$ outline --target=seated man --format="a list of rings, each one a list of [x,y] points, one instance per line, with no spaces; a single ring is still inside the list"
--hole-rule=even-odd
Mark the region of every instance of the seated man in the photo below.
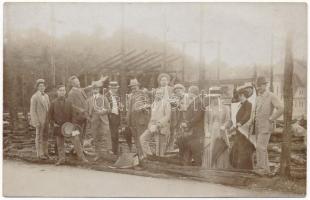
[[[72,115],[73,111],[72,104],[65,98],[66,90],[64,85],[59,85],[61,86],[58,86],[57,94],[57,98],[51,103],[49,110],[48,118],[51,123],[53,127],[54,135],[56,136],[56,140],[58,152],[58,157],[59,157],[57,162],[56,165],[60,165],[65,163],[65,146],[64,148],[65,139],[61,132],[61,127],[64,123],[68,122],[72,122]],[[83,151],[81,143],[78,135],[70,137],[71,141],[74,145],[75,150],[80,160],[86,163],[88,162],[83,153]]]
[[[161,89],[157,89],[155,93],[155,100],[151,107],[151,116],[150,121],[148,127],[141,136],[140,140],[142,147],[143,156],[144,158],[152,154],[149,144],[150,139],[155,136],[156,146],[156,155],[161,156],[163,156],[165,152],[168,138],[169,134],[170,124],[171,108],[170,104],[168,100],[164,98],[164,91]]]

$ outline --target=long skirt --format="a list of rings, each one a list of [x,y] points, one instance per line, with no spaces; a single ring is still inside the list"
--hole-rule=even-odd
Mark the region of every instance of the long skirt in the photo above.
[[[234,138],[234,143],[231,152],[230,157],[230,161],[232,165],[234,168],[243,169],[253,169],[253,154],[255,150],[255,148],[253,144],[242,134],[239,132],[238,131]]]
[[[215,149],[214,147],[215,143],[208,138],[206,138],[204,142],[204,149],[203,154],[202,167],[203,167],[211,169],[224,169],[231,168],[231,166],[229,162],[229,150],[228,148],[221,152],[217,157],[212,159],[212,154],[214,157],[214,152],[211,152]]]

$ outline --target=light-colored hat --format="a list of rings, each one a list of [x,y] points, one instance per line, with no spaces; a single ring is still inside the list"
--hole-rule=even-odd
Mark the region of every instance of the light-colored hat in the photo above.
[[[173,92],[174,91],[177,89],[181,89],[185,90],[185,87],[181,84],[175,84],[173,88]]]
[[[238,92],[245,89],[250,88],[252,88],[253,87],[251,83],[246,83],[242,85],[237,87],[236,89],[237,91]]]
[[[160,75],[159,73],[158,80],[157,78],[158,84],[162,78],[165,77],[167,78],[168,82],[170,82],[171,78],[169,74],[165,73],[161,73]]]
[[[37,86],[42,83],[45,84],[45,80],[43,79],[39,79],[36,81],[35,88],[39,87]]]
[[[137,79],[132,79],[131,78],[130,83],[128,86],[130,87],[140,85],[140,84]]]
[[[64,123],[61,127],[61,132],[64,137],[70,137],[75,133],[73,132],[77,132],[81,133],[81,129],[82,130],[80,126],[69,122]]]
[[[110,81],[109,84],[109,88],[119,88],[118,82],[116,81]]]

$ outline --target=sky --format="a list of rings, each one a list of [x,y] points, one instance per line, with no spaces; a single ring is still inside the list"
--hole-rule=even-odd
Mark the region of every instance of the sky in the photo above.
[[[126,3],[122,5],[118,3],[5,3],[4,19],[5,28],[8,23],[11,30],[23,31],[32,28],[38,28],[49,33],[52,9],[56,23],[55,30],[56,37],[61,37],[71,32],[92,33],[100,27],[103,31],[105,37],[111,36],[115,32],[121,29],[123,20],[124,28],[133,31],[155,37],[174,47],[182,50],[198,62],[200,53],[199,49],[201,39],[203,43],[203,49],[202,53],[206,63],[210,62],[220,56],[221,61],[233,66],[260,64],[265,65],[283,62],[286,35],[289,30],[293,30],[293,50],[295,58],[305,60],[307,56],[307,16],[306,3]]]

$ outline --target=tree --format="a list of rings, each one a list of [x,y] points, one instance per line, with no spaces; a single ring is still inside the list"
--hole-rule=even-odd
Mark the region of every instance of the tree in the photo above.
[[[284,83],[284,89],[283,93],[284,99],[284,121],[283,134],[282,149],[280,163],[280,175],[283,177],[290,177],[290,156],[291,134],[291,125],[292,119],[293,97],[293,83],[292,85],[293,78],[293,74],[294,68],[292,50],[292,37],[291,33],[288,33],[287,37],[286,46],[285,57],[284,78],[285,82]]]

